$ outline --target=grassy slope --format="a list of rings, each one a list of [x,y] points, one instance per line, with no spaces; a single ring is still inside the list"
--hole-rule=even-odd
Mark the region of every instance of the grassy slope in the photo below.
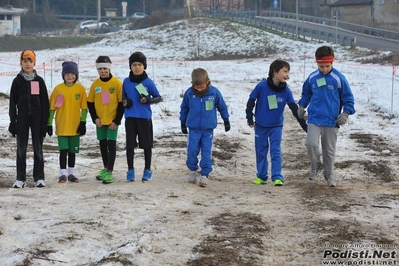
[[[40,36],[24,37],[12,37],[9,36],[5,37],[0,37],[0,52],[14,52],[21,51],[25,49],[39,50],[77,47],[83,45],[100,41],[103,37],[77,36],[53,37]]]

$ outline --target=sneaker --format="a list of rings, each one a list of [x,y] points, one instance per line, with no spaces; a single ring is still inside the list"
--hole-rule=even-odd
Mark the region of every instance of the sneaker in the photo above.
[[[201,176],[199,184],[200,187],[206,187],[208,183],[208,178],[205,176]]]
[[[105,168],[104,167],[101,171],[100,170],[96,176],[96,179],[99,180],[103,180],[104,175],[107,173],[107,169]]]
[[[68,178],[64,175],[61,175],[58,179],[58,183],[66,183],[67,179]]]
[[[127,171],[127,180],[128,182],[132,182],[135,181],[135,170],[133,169],[131,169]]]
[[[13,185],[12,188],[24,188],[25,184],[25,182],[18,180],[16,180]]]
[[[114,182],[114,178],[112,172],[107,172],[101,177],[103,178],[102,181],[103,179],[102,183],[105,184],[109,184]]]
[[[148,181],[152,179],[152,171],[149,169],[145,169],[143,173],[142,181]]]
[[[332,187],[336,187],[336,182],[333,178],[329,178],[328,180],[327,178],[327,186]]]
[[[322,163],[318,163],[317,169],[315,170],[311,170],[309,173],[309,180],[312,180],[316,178],[319,172],[323,169],[323,165]]]
[[[196,183],[197,181],[197,172],[195,171],[190,171],[189,179],[188,179],[190,183]]]
[[[256,179],[251,182],[254,183],[252,184],[263,185],[267,184],[267,180],[264,180],[258,177]]]
[[[68,176],[68,181],[74,183],[78,183],[79,181],[77,177],[75,175],[71,174],[69,175]]]
[[[278,179],[277,178],[274,182],[274,186],[283,186],[284,182]]]
[[[36,187],[40,187],[38,188],[42,187],[46,187],[46,185],[44,181],[45,180],[38,180],[36,183]]]

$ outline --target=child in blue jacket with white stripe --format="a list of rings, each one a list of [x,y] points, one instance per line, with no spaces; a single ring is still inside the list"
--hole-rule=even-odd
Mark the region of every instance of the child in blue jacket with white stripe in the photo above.
[[[267,183],[268,177],[268,166],[267,155],[270,149],[271,167],[271,179],[275,186],[282,186],[284,183],[284,177],[282,174],[282,155],[281,146],[283,127],[285,106],[288,105],[294,115],[304,131],[307,132],[307,125],[305,119],[299,119],[297,114],[298,106],[295,102],[291,91],[286,82],[289,78],[290,64],[283,60],[277,59],[270,65],[269,70],[268,79],[258,83],[250,95],[247,103],[246,114],[247,123],[250,127],[255,129],[255,146],[256,156],[257,178],[251,182],[258,185],[263,185]],[[255,106],[255,114],[252,113]],[[255,115],[255,124],[253,119]]]
[[[307,148],[310,161],[309,178],[312,181],[323,168],[324,171],[324,177],[329,187],[336,187],[336,181],[334,175],[334,168],[338,128],[347,123],[348,116],[355,114],[354,97],[348,82],[343,74],[333,67],[334,52],[331,46],[320,46],[315,53],[315,57],[318,68],[309,75],[302,87],[302,96],[299,101],[298,116],[303,118],[307,107],[309,128],[305,144]],[[319,142],[321,142],[322,154],[323,161],[321,162],[319,146]]]
[[[183,134],[188,134],[187,149],[187,157],[186,164],[190,171],[189,182],[193,183],[197,183],[197,169],[201,166],[201,177],[199,183],[200,187],[205,187],[208,183],[208,177],[212,170],[212,156],[213,132],[217,125],[217,111],[219,112],[224,122],[225,132],[230,131],[230,126],[228,109],[220,91],[216,87],[212,86],[207,71],[201,68],[197,68],[192,71],[191,77],[192,79],[192,86],[185,91],[180,108],[180,112],[181,130]],[[201,151],[201,159],[198,167],[198,156]]]

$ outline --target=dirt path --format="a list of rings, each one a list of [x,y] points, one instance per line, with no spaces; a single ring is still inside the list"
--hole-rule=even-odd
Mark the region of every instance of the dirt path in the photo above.
[[[94,162],[88,166],[77,163],[83,177],[80,184],[56,184],[57,151],[48,154],[48,160],[56,167],[46,170],[48,187],[45,196],[36,189],[13,190],[8,188],[13,179],[12,175],[0,181],[3,193],[0,212],[4,218],[0,225],[1,255],[24,256],[25,265],[50,265],[57,263],[68,265],[202,265],[320,265],[324,255],[334,245],[336,252],[349,250],[342,245],[361,245],[355,250],[362,251],[366,244],[388,245],[378,250],[396,250],[399,243],[398,217],[399,183],[396,176],[398,149],[375,136],[343,130],[339,138],[349,138],[351,145],[341,148],[336,161],[338,188],[327,188],[321,175],[314,181],[307,180],[307,168],[308,162],[304,145],[305,134],[287,110],[283,144],[285,185],[281,188],[270,185],[257,186],[250,183],[255,174],[255,162],[253,146],[253,133],[244,125],[234,134],[220,132],[215,135],[214,156],[215,167],[211,177],[209,187],[205,189],[187,182],[187,170],[185,166],[185,136],[181,135],[158,137],[154,152],[154,180],[148,183],[136,182],[127,184],[124,180],[125,158],[122,148],[118,154],[115,174],[117,181],[107,186],[99,184],[93,177],[99,166],[97,146],[93,145],[84,150],[82,156],[92,156]],[[371,159],[363,153],[369,149],[369,144],[383,148],[387,145],[393,152],[389,155],[375,155]],[[138,151],[137,168],[141,170],[142,158]],[[27,237],[23,245],[16,239]],[[379,145],[371,144],[379,140]]]

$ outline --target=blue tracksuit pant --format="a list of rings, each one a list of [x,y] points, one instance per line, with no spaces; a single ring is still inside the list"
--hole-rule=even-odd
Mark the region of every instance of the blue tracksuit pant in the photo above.
[[[256,157],[257,177],[258,177],[264,180],[268,180],[268,166],[267,155],[270,148],[271,170],[271,178],[273,182],[278,179],[284,182],[284,178],[282,174],[282,154],[281,150],[282,132],[282,127],[264,127],[260,126],[255,123],[255,143]]]
[[[189,129],[187,145],[187,157],[186,164],[190,171],[195,171],[199,168],[198,165],[198,156],[201,151],[201,158],[199,166],[201,167],[201,175],[208,176],[212,170],[212,156],[213,134],[213,130],[201,130],[201,131]]]

